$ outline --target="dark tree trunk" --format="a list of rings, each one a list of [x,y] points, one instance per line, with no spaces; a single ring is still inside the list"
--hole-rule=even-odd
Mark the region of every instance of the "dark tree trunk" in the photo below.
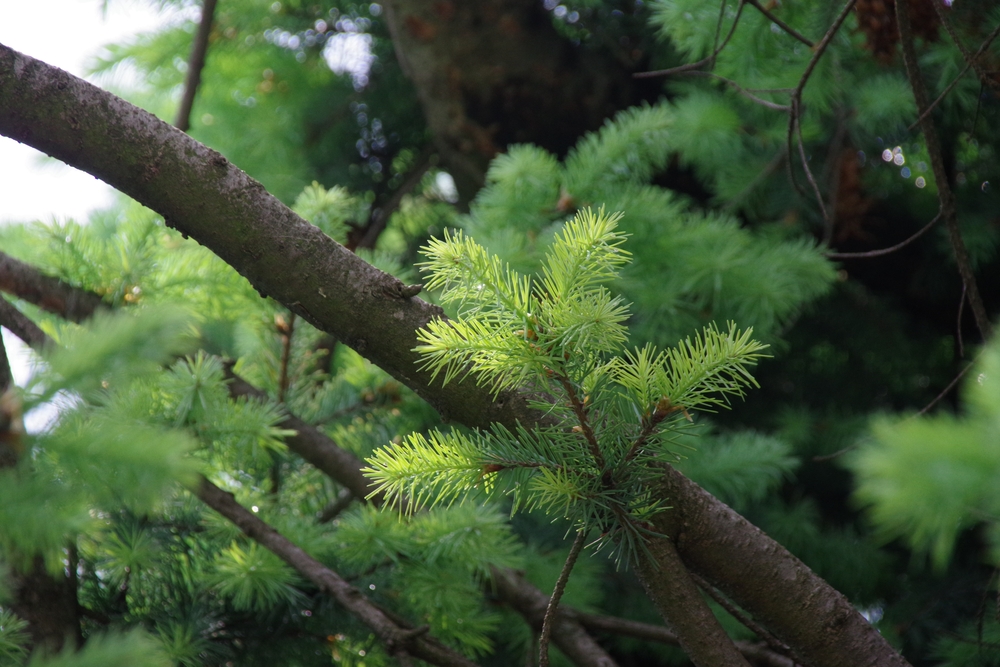
[[[617,112],[655,94],[659,84],[636,81],[630,76],[636,69],[609,54],[575,45],[558,34],[540,0],[388,0],[383,3],[398,59],[415,85],[438,150],[455,179],[462,201],[469,201],[483,182],[490,159],[510,144],[531,142],[562,156],[584,133],[595,129]]]

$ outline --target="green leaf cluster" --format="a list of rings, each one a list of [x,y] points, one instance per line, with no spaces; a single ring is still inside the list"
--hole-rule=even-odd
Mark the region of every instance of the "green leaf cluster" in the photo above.
[[[442,289],[441,300],[458,308],[456,319],[431,321],[419,334],[424,366],[447,382],[471,373],[496,392],[525,387],[536,394],[535,405],[549,416],[549,422],[530,430],[496,425],[488,431],[415,433],[374,453],[366,472],[393,503],[411,512],[423,506],[447,506],[479,492],[511,495],[514,508],[538,509],[571,520],[578,530],[598,532],[600,543],[611,543],[629,559],[640,544],[650,518],[665,507],[651,496],[649,485],[657,464],[678,460],[670,437],[698,410],[714,410],[756,383],[748,370],[763,354],[764,347],[732,324],[723,332],[713,326],[661,353],[652,346],[626,351],[628,308],[605,287],[628,260],[617,225],[620,215],[584,210],[577,214],[552,241],[538,280],[519,274],[461,232],[430,243],[425,249],[428,286]]]

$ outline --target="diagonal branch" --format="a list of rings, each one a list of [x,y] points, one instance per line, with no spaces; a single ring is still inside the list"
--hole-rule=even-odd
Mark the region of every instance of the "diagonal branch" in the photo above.
[[[198,29],[193,42],[189,59],[184,91],[174,125],[184,133],[190,128],[190,117],[195,97],[201,81],[201,74],[204,67],[207,51],[217,0],[204,0]]]
[[[929,105],[928,94],[920,70],[910,23],[908,2],[896,2],[896,14],[906,71],[915,100],[918,113],[938,191],[940,206],[948,232],[949,239],[963,284],[967,290],[967,297],[982,339],[987,341],[992,335],[992,325],[986,311],[963,239],[959,228],[955,196],[945,168],[941,144],[933,118],[923,112]]]
[[[0,252],[0,290],[27,301],[47,311],[74,322],[80,322],[90,317],[103,303],[99,295],[75,287],[57,278],[45,275],[31,265]]]
[[[403,653],[414,656],[431,664],[449,667],[474,667],[475,663],[426,635],[427,627],[415,628],[403,627],[336,573],[323,565],[237,502],[232,494],[221,490],[206,478],[201,477],[198,484],[190,491],[206,504],[242,530],[247,536],[271,551],[368,626],[386,646],[391,654]]]
[[[745,0],[754,7],[775,24],[791,36],[804,44],[810,48],[815,48],[815,44],[810,40],[787,24],[763,6],[762,6],[758,0]]]
[[[713,51],[710,55],[696,62],[683,65],[671,68],[653,71],[634,73],[632,76],[637,79],[667,76],[697,70],[706,66],[713,67],[717,57],[727,45],[735,32],[741,16],[743,8],[747,0],[740,0],[736,12],[733,22],[728,33],[724,39]],[[725,9],[725,2],[723,2],[722,11]],[[720,27],[722,17],[720,15]]]
[[[22,313],[12,304],[0,296],[0,325],[6,328],[30,347],[37,349],[50,345],[52,341],[47,334],[30,319]]]

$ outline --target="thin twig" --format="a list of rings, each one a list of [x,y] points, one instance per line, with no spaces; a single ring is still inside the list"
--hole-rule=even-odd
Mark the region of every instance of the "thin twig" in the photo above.
[[[683,65],[671,68],[653,71],[634,73],[632,78],[651,78],[664,76],[668,76],[693,70],[697,70],[707,65],[713,65],[716,58],[726,46],[734,33],[739,21],[746,0],[740,0],[736,12],[734,20],[729,32],[723,42],[716,47],[712,54],[696,62]]]
[[[918,415],[924,415],[938,403],[951,391],[974,364],[976,360],[972,360],[966,367],[962,369],[950,383],[929,403],[916,414]]]
[[[965,62],[975,70],[980,82],[984,85],[991,85],[991,81],[988,72],[982,68],[978,61],[979,51],[975,54],[970,54],[956,33],[944,10],[943,2],[931,2],[942,25],[947,33],[962,55]]]
[[[764,7],[756,0],[746,0],[747,3],[753,6],[776,25],[790,35],[810,48],[814,48],[815,44]]]
[[[819,61],[853,7],[857,0],[848,0],[843,8],[816,48],[795,89],[791,94],[790,105],[791,109],[786,137],[787,155],[793,154],[792,145],[797,126],[799,130],[798,134],[801,144],[801,130],[800,126],[801,98],[803,90]],[[798,184],[795,178],[791,159],[788,163],[790,180],[793,186],[802,196],[806,196]],[[826,219],[825,209],[820,197],[819,203]],[[807,172],[810,176],[808,166],[802,160]]]
[[[282,342],[282,355],[279,376],[278,394],[277,399],[279,403],[284,403],[286,399],[286,395],[289,384],[289,365],[294,331],[296,320],[296,314],[290,311],[287,323],[279,320],[278,327]]]
[[[704,592],[738,621],[768,644],[770,648],[780,654],[793,657],[791,649],[765,628],[759,625],[743,611],[721,594],[717,589],[695,573],[689,571],[690,576]]]
[[[184,92],[174,125],[184,133],[190,128],[190,117],[194,101],[201,79],[201,74],[204,67],[208,44],[217,0],[204,0],[199,27],[193,42],[189,60]]]
[[[775,155],[765,167],[757,173],[750,183],[746,186],[723,206],[722,210],[728,210],[732,208],[746,197],[760,183],[765,180],[778,170],[787,156],[787,152],[781,151]]]
[[[790,106],[780,104],[766,100],[756,96],[748,89],[742,87],[737,82],[709,71],[697,70],[691,70],[683,73],[688,75],[695,76],[710,77],[718,80],[728,85],[733,88],[740,94],[758,104],[770,109],[787,112],[791,110]]]
[[[566,393],[588,446],[591,453],[599,470],[604,470],[606,463],[587,415],[587,409],[580,400],[569,378],[564,375],[560,374],[556,376]]]
[[[356,496],[347,488],[341,490],[337,497],[328,504],[322,511],[317,520],[318,523],[322,524],[329,523],[338,516],[345,510],[356,500]]]
[[[812,188],[821,212],[823,219],[829,224],[830,219],[816,180],[808,163],[808,159],[805,152],[800,120],[799,118],[795,124],[798,141],[797,140],[799,154],[806,177]],[[801,100],[797,100],[792,104],[796,109],[796,113],[801,104]]]
[[[962,70],[951,82],[945,89],[920,115],[917,120],[906,129],[911,131],[918,126],[923,119],[943,100],[964,76],[967,72],[995,39],[1000,35],[1000,25],[998,25],[990,34],[976,52],[967,61],[965,66]],[[933,5],[937,6],[936,1]]]
[[[942,215],[940,210],[935,217],[923,227],[905,240],[890,247],[871,251],[848,253],[825,253],[825,257],[834,260],[849,259],[872,258],[887,255],[901,249],[914,241],[925,233],[941,219]]]
[[[548,647],[558,605],[563,594],[571,572],[584,545],[586,534],[585,530],[579,530],[577,534],[554,588],[543,619],[541,634],[539,640],[539,667],[548,667],[549,663]]]
[[[433,166],[435,150],[433,146],[426,146],[417,157],[413,167],[400,185],[386,202],[379,206],[373,204],[368,222],[360,234],[360,238],[354,247],[348,247],[353,250],[360,248],[374,248],[379,237],[386,227],[391,216],[401,205],[403,197],[410,193],[418,186],[429,169]]]
[[[930,115],[923,115],[920,124],[923,132],[937,187],[940,206],[948,229],[949,239],[962,280],[967,286],[969,303],[982,339],[987,341],[992,335],[992,325],[985,309],[958,224],[956,201],[945,168],[941,145],[933,119]],[[920,70],[911,29],[908,2],[896,2],[896,14],[906,71],[919,114],[928,107],[928,94]]]

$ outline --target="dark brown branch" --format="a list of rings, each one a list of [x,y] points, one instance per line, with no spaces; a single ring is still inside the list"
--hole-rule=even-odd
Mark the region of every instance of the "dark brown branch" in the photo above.
[[[379,237],[384,230],[391,216],[400,206],[403,198],[417,187],[433,163],[434,152],[433,147],[429,146],[424,148],[416,160],[415,164],[401,184],[386,202],[378,206],[373,204],[367,225],[363,231],[360,239],[352,249],[361,248],[374,248]]]
[[[730,601],[709,583],[697,575],[692,573],[691,577],[702,590],[734,618],[764,641],[772,650],[781,655],[786,655],[790,654],[790,649],[771,634],[768,630],[757,623],[741,609]]]
[[[201,15],[200,23],[193,42],[189,59],[184,91],[174,125],[183,132],[187,132],[190,127],[190,118],[195,97],[201,81],[201,74],[204,67],[207,51],[217,0],[204,0]]]
[[[51,344],[51,340],[47,334],[38,327],[35,323],[22,313],[12,304],[0,296],[0,325],[6,328],[31,348],[40,349]]]
[[[285,437],[287,447],[350,491],[356,498],[365,498],[370,492],[369,481],[360,471],[364,464],[350,452],[336,445],[336,443],[317,429],[291,414],[287,414],[279,424],[281,428],[295,431],[295,435]],[[267,401],[268,396],[262,391],[254,387],[232,372],[232,364],[226,364],[226,371],[229,391],[232,398],[243,396]],[[368,500],[381,505],[381,495]]]
[[[794,29],[760,4],[758,0],[746,0],[746,2],[754,7],[775,24],[791,36],[804,44],[810,48],[815,48],[815,44],[810,40]]]
[[[975,364],[975,360],[972,361],[961,370],[951,382],[929,403],[916,414],[923,415],[929,411],[949,393]]]
[[[671,68],[653,71],[634,73],[632,76],[637,79],[667,76],[697,70],[706,66],[713,66],[716,58],[726,46],[736,30],[746,0],[740,0],[736,12],[733,22],[729,32],[721,44],[718,45],[710,55],[696,62],[683,65]],[[723,11],[725,7],[725,3],[723,3]]]
[[[920,237],[932,227],[941,219],[942,215],[940,210],[935,217],[923,227],[905,240],[887,248],[863,252],[847,253],[825,253],[825,257],[834,260],[849,259],[872,258],[887,255],[899,250],[908,245]]]
[[[556,378],[560,383],[565,392],[576,417],[581,430],[598,470],[605,470],[606,463],[587,415],[587,409],[580,400],[569,378],[560,374]]]
[[[548,604],[550,598],[541,591],[524,580],[523,576],[511,569],[491,567],[492,587],[500,601],[518,613],[536,630],[540,631]],[[577,667],[616,667],[616,663],[584,629],[581,624],[560,611],[553,625],[552,641]],[[532,650],[532,656],[536,653]]]
[[[927,90],[920,70],[911,29],[908,2],[896,2],[896,14],[906,71],[915,100],[918,113],[921,117],[920,125],[924,136],[938,191],[940,206],[948,231],[949,239],[962,280],[967,289],[969,302],[982,339],[987,341],[992,335],[992,325],[985,309],[958,224],[955,197],[945,168],[941,145],[933,118],[922,113],[929,105]]]
[[[6,292],[70,321],[81,322],[91,316],[104,305],[99,295],[75,287],[56,278],[43,274],[35,267],[0,252],[0,291]]]
[[[583,613],[571,608],[567,608],[559,612],[576,620],[591,632],[602,632],[662,643],[670,645],[679,646],[677,635],[667,627],[615,617]],[[796,663],[786,656],[776,653],[763,643],[736,640],[734,644],[745,657],[755,665],[762,667],[795,667]]]
[[[3,396],[14,384],[12,372],[10,367],[9,360],[2,337],[0,337],[0,396]],[[0,461],[4,459],[3,452],[5,448],[0,442]],[[4,467],[0,462],[0,468]],[[3,431],[2,427],[0,427],[0,431]]]
[[[802,93],[817,64],[853,7],[856,0],[848,0],[837,17],[820,42],[790,97],[791,112],[789,116],[789,123],[786,139],[786,150],[788,155],[792,154],[793,136],[798,134],[803,164],[810,181],[814,183],[803,152],[800,123],[802,100]],[[788,161],[789,175],[792,185],[801,195],[806,196],[795,179],[791,160]],[[821,198],[818,198],[819,204],[825,220],[826,216],[825,208]]]
[[[697,586],[690,576],[672,541],[664,537],[650,537],[644,548],[637,551],[636,572],[648,595],[667,624],[676,632],[680,646],[697,667],[750,667],[748,663],[725,632],[701,595]]]
[[[349,489],[343,489],[334,500],[329,503],[322,511],[317,519],[318,523],[328,523],[332,521],[351,505],[357,498]]]
[[[577,534],[563,567],[558,577],[544,615],[541,633],[539,639],[539,667],[549,667],[549,655],[548,648],[553,626],[560,601],[565,590],[571,572],[584,546],[586,534],[584,530],[579,530]]]
[[[391,655],[401,651],[432,664],[452,667],[474,667],[474,663],[426,635],[426,629],[401,626],[336,573],[323,565],[237,502],[232,494],[221,490],[206,478],[202,477],[192,492],[207,505],[230,521],[249,537],[275,554],[322,591],[330,596],[371,629],[386,646]]]

